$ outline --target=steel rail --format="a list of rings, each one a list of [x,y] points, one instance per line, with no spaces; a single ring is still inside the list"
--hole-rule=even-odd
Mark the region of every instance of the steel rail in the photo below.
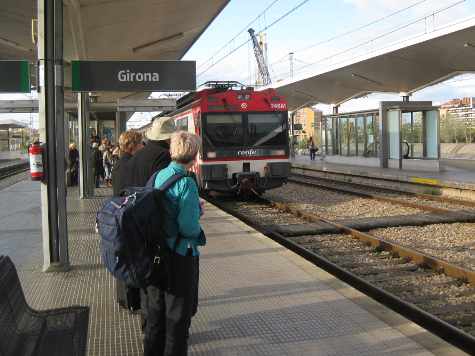
[[[9,166],[0,167],[0,180],[7,178],[11,176],[28,170],[29,168],[29,163],[27,162],[21,162],[23,163],[8,165]]]
[[[290,182],[309,186],[321,188],[334,191],[339,192],[350,194],[362,197],[376,200],[390,203],[394,205],[399,205],[432,212],[438,214],[444,215],[459,214],[467,215],[467,213],[462,211],[455,211],[450,209],[425,205],[406,201],[401,199],[396,198],[384,197],[376,194],[357,191],[351,189],[347,189],[340,187],[334,187],[314,182],[307,182],[292,178],[288,178],[288,182]],[[474,219],[475,221],[475,214]]]
[[[335,227],[341,231],[369,244],[374,247],[388,251],[402,257],[410,258],[415,264],[426,266],[438,272],[442,272],[448,276],[466,281],[475,286],[475,272],[452,264],[414,249],[404,247],[396,243],[388,241],[374,235],[357,230],[342,224],[331,221],[319,216],[314,213],[310,214],[283,203],[267,202],[272,206],[284,212],[287,212],[311,222],[323,222]]]
[[[316,176],[311,176],[299,173],[292,172],[291,174],[296,176],[300,176],[306,178],[323,180],[333,182],[353,185],[362,187],[366,189],[373,188],[390,192],[401,194],[401,193],[417,197],[440,202],[451,203],[471,207],[475,207],[475,201],[466,200],[446,197],[428,194],[418,193],[405,191],[400,189],[385,187],[376,186],[371,186],[366,184],[344,181],[339,181],[324,177]],[[385,181],[393,182],[393,180],[384,178],[368,177],[363,177],[356,175],[348,173],[339,172],[323,172],[325,173],[330,173],[336,175],[360,178],[366,178]],[[432,185],[425,184],[416,182],[402,182],[405,184],[412,185],[425,186],[432,187]],[[318,172],[322,172],[324,171],[316,171],[312,169],[300,167],[292,167],[292,169],[297,169],[305,171]]]
[[[220,203],[217,199],[206,196],[205,198],[211,203],[231,215],[237,218],[273,240],[348,284],[377,301],[442,338],[451,344],[470,354],[475,350],[475,337],[455,327],[418,307],[411,303],[406,302],[393,294],[375,286],[354,274],[340,267],[322,256],[316,254],[301,246],[275,231],[263,227],[243,214],[231,209]]]

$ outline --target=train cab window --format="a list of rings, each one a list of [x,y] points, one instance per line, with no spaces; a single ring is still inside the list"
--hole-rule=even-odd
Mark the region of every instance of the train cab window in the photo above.
[[[242,147],[244,143],[243,140],[243,119],[241,114],[235,114],[228,113],[224,114],[210,114],[206,115],[206,127],[204,135],[204,142],[212,147]]]
[[[287,141],[286,131],[287,121],[284,115],[280,113],[250,113],[248,116],[248,145],[256,147],[261,146],[276,146],[285,145]]]
[[[176,120],[176,130],[179,131],[188,131],[188,117],[186,117]]]

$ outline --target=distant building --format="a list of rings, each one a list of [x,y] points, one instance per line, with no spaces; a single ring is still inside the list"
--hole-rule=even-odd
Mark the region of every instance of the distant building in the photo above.
[[[312,109],[307,107],[308,108],[303,108],[296,111],[294,119],[294,125],[302,128],[295,131],[294,133],[299,140],[307,140],[311,135],[314,139],[316,144],[318,145],[320,136],[319,132],[320,128],[318,126],[321,121],[322,113],[321,111]]]
[[[471,143],[475,142],[475,97],[466,97],[459,99],[453,99],[445,103],[440,106],[440,119],[441,143]]]
[[[441,121],[445,120],[449,113],[452,119],[463,122],[467,124],[473,128],[475,127],[475,97],[466,97],[461,99],[453,99],[445,103],[440,106],[440,115]]]

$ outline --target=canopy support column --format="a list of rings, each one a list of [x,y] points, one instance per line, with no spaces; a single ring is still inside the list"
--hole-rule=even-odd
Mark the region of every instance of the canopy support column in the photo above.
[[[89,129],[89,98],[87,93],[80,92],[82,93],[78,93],[78,126],[79,132],[78,136],[79,142],[80,164],[79,177],[79,185],[80,197],[81,199],[88,198],[93,196],[93,185],[91,181],[94,179],[91,165],[90,163],[91,159],[91,153]]]
[[[38,84],[39,90],[39,122],[40,140],[46,143],[45,180],[41,185],[42,231],[43,245],[43,271],[65,271],[69,269],[68,238],[66,208],[65,165],[64,114],[63,59],[63,4],[61,0],[38,0],[38,52],[40,79]]]

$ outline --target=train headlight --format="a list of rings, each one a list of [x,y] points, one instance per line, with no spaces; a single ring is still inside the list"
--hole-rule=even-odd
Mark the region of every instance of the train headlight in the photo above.
[[[207,158],[216,158],[216,152],[208,152],[207,154]]]

